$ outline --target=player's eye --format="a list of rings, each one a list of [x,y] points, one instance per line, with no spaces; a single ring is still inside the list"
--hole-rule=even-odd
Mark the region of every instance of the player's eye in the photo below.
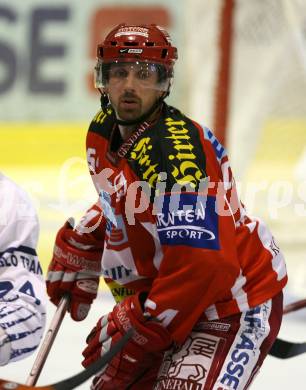
[[[141,80],[146,80],[150,78],[152,76],[150,72],[147,68],[143,68],[145,69],[140,69],[137,74],[138,78]]]
[[[123,68],[119,67],[117,67],[110,70],[110,77],[119,78],[119,79],[126,78],[128,74],[127,70]]]

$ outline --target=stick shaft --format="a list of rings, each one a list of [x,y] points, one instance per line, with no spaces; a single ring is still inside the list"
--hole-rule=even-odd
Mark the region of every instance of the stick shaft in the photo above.
[[[26,385],[31,386],[35,385],[38,379],[47,358],[56,336],[63,319],[67,310],[69,302],[69,296],[63,296],[60,302],[52,319],[49,327],[47,331],[38,353],[26,382]]]
[[[302,308],[305,308],[306,306],[306,299],[304,299],[292,303],[285,306],[283,312],[285,314],[287,314],[291,312],[296,311]]]

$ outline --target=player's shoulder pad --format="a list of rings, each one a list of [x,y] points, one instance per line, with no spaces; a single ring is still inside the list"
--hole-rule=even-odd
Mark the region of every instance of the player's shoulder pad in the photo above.
[[[89,126],[88,132],[92,132],[97,133],[104,137],[108,138],[110,134],[114,124],[114,119],[115,117],[113,109],[111,107],[104,109],[100,109],[96,115],[93,118]]]
[[[36,217],[36,210],[32,201],[28,193],[11,179],[6,176],[0,172],[0,201],[3,207],[3,210],[9,212],[5,205],[9,205],[14,208],[19,207],[27,213],[26,216]]]
[[[33,203],[30,197],[25,190],[24,190],[12,180],[8,178],[0,173],[0,201],[1,207],[0,232],[0,253],[5,251],[11,246],[18,246],[20,245],[35,248],[37,244],[39,229],[39,223],[37,213]]]
[[[164,133],[169,135],[169,131],[174,133],[181,132],[182,135],[187,134],[186,131],[188,132],[188,136],[192,139],[197,138],[199,131],[200,126],[187,116],[181,111],[175,107],[166,105],[165,116],[165,122],[166,126],[163,128],[167,131]]]

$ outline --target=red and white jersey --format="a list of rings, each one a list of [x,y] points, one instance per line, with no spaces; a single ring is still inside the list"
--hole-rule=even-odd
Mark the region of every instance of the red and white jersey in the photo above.
[[[4,365],[10,362],[22,359],[33,353],[38,346],[43,334],[46,318],[46,301],[45,284],[42,269],[37,256],[36,249],[39,232],[39,226],[36,212],[27,194],[12,181],[0,173],[0,315],[0,365]]]
[[[99,196],[103,217],[106,221],[104,250],[102,258],[103,276],[117,301],[140,290],[148,293],[145,303],[145,310],[162,321],[177,342],[182,342],[203,312],[208,320],[223,318],[246,310],[264,302],[281,291],[287,281],[286,269],[283,256],[267,226],[261,220],[248,217],[238,198],[226,151],[210,130],[194,122],[172,107],[165,104],[157,121],[150,125],[145,123],[123,144],[111,109],[97,113],[90,126],[87,137],[87,154],[90,171]]]

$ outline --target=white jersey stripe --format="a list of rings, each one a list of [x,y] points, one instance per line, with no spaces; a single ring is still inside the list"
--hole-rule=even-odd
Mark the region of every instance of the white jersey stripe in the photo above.
[[[207,316],[208,320],[212,320],[218,318],[218,315],[217,310],[215,305],[212,305],[208,307],[205,311],[205,315]]]
[[[240,311],[244,311],[248,309],[249,307],[247,295],[243,289],[243,285],[244,286],[246,282],[246,278],[242,275],[242,270],[240,270],[240,274],[236,280],[234,285],[231,290],[233,297],[236,301]]]
[[[272,301],[271,299],[266,302],[241,314],[240,327],[225,360],[217,380],[212,390],[225,389],[228,383],[229,378],[234,378],[228,374],[234,372],[238,357],[243,356],[244,365],[241,365],[241,376],[235,375],[235,387],[228,387],[229,389],[234,388],[237,390],[245,390],[248,383],[248,380],[257,362],[260,355],[260,347],[270,332],[270,326],[269,321],[272,305]],[[244,375],[242,374],[246,371],[248,372]]]

